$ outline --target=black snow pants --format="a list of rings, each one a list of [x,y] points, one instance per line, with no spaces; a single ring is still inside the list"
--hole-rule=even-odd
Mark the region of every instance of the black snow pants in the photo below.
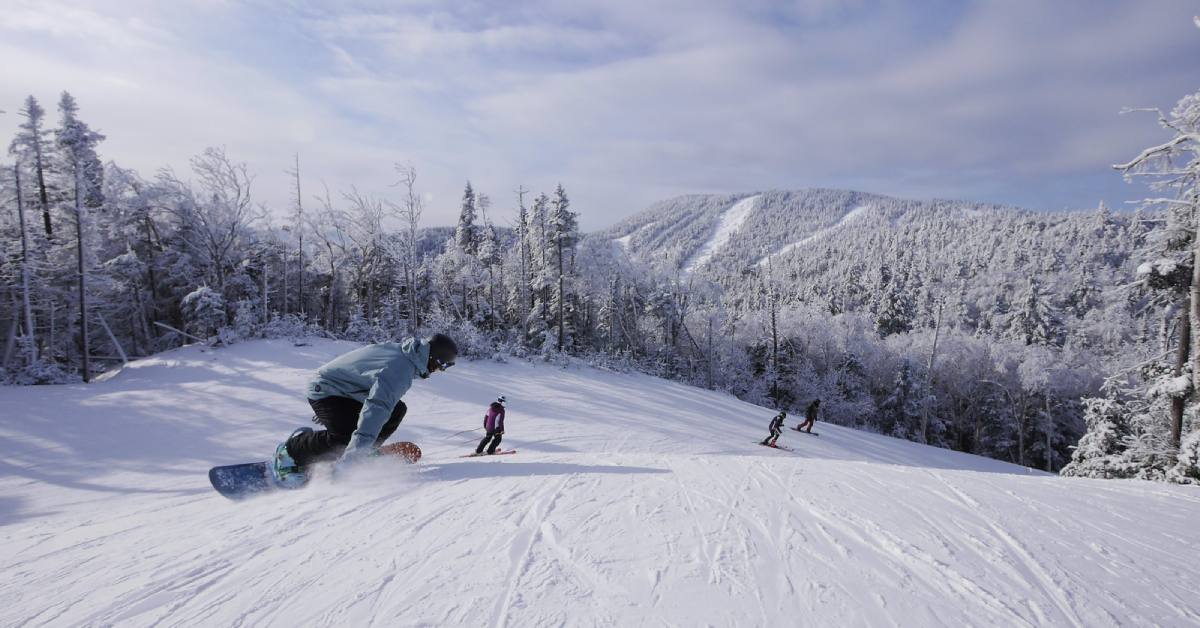
[[[313,421],[323,426],[323,430],[298,434],[290,439],[287,444],[288,452],[298,466],[303,467],[312,463],[336,459],[344,451],[357,427],[363,404],[353,399],[337,396],[308,401],[315,412]],[[394,407],[389,419],[383,426],[374,445],[380,446],[394,433],[406,414],[406,405],[400,400]]]
[[[770,427],[770,435],[761,443],[764,445],[773,444],[777,441],[781,434],[781,429],[774,427]]]
[[[479,454],[483,453],[485,447],[488,447],[487,452],[489,454],[494,454],[501,443],[503,432],[499,430],[490,430],[481,441],[476,449],[476,453]],[[489,441],[491,441],[490,447],[488,445]]]

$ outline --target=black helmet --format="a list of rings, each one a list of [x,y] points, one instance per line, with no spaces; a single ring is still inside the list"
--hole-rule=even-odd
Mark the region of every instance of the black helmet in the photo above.
[[[436,333],[427,340],[430,348],[429,355],[432,360],[436,363],[441,370],[445,370],[454,365],[458,355],[458,348],[453,339],[446,335],[441,333]]]

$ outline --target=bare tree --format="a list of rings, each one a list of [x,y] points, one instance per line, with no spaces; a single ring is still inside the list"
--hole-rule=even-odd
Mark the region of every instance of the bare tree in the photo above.
[[[222,148],[210,148],[191,160],[192,173],[199,179],[197,188],[178,178],[170,169],[159,172],[159,181],[176,197],[164,207],[178,219],[190,237],[184,239],[185,244],[204,261],[206,278],[226,297],[226,284],[235,264],[234,254],[248,239],[251,226],[266,215],[265,209],[252,203],[251,192],[252,177],[248,174],[245,163],[233,163]]]
[[[29,270],[30,263],[24,213],[24,203],[19,165],[13,165],[18,219],[18,226],[20,230],[21,252],[22,312],[25,320],[26,334],[27,363],[31,364],[36,361],[37,357],[34,333],[34,324],[31,305]]]
[[[364,195],[354,187],[348,192],[342,193],[343,198],[350,204],[347,235],[359,263],[355,267],[356,285],[364,306],[364,317],[369,320],[374,320],[376,316],[375,299],[375,276],[384,260],[383,237],[384,203],[378,199]]]
[[[920,429],[920,442],[928,444],[928,428],[930,408],[932,397],[934,370],[938,344],[941,333],[942,319],[944,300],[939,295],[937,303],[937,310],[933,341],[927,364],[926,377],[926,390],[922,405],[922,415]]]
[[[402,237],[402,264],[403,280],[406,287],[408,306],[408,325],[410,334],[416,334],[420,323],[416,297],[416,278],[418,266],[417,251],[417,234],[423,208],[423,202],[415,187],[417,172],[414,166],[395,164],[395,169],[400,178],[396,184],[403,186],[404,194],[400,205],[390,204],[395,215],[401,220],[403,228]]]
[[[307,224],[314,236],[318,238],[326,256],[330,275],[330,281],[325,310],[325,328],[332,330],[337,329],[338,315],[338,298],[340,287],[339,263],[349,249],[347,232],[349,219],[344,212],[334,207],[327,187],[323,197],[317,197],[322,205],[321,211],[310,217]]]
[[[304,290],[305,282],[304,245],[304,210],[302,200],[299,156],[296,152],[294,169],[287,172],[294,177],[294,194],[295,212],[293,216],[293,227],[297,240],[298,266],[298,310],[302,318],[305,312]],[[286,287],[285,286],[284,307],[285,314],[287,309]],[[284,276],[286,281],[286,262],[285,260]]]

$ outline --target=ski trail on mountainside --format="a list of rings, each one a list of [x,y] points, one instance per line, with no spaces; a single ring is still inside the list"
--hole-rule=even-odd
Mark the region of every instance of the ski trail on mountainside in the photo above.
[[[783,255],[800,247],[828,236],[838,229],[862,219],[870,209],[866,204],[856,207],[843,216],[838,222],[829,227],[818,230],[798,241],[787,244],[776,251],[759,259],[757,263],[758,266],[766,266],[769,257]]]
[[[682,270],[683,274],[690,274],[708,262],[726,244],[742,225],[751,213],[761,195],[755,195],[739,201],[721,214],[714,232],[707,242],[692,256],[684,266]]]

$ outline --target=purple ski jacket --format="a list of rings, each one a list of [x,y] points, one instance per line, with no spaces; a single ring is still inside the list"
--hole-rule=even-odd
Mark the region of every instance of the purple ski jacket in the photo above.
[[[494,431],[504,431],[504,426],[505,408],[497,402],[493,402],[490,406],[488,411],[484,418],[484,427],[489,432]]]

